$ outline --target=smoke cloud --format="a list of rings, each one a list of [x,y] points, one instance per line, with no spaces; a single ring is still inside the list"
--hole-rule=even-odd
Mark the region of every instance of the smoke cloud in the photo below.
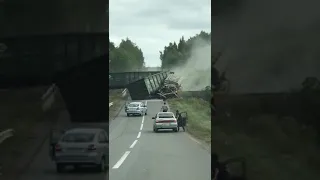
[[[314,0],[307,0],[303,1],[293,0],[243,0],[240,5],[227,13],[222,13],[217,16],[212,18],[213,27],[212,31],[213,37],[213,53],[224,49],[224,53],[216,65],[220,72],[226,70],[226,75],[231,84],[230,93],[248,93],[271,92],[282,92],[297,88],[300,88],[301,84],[305,77],[310,76],[320,77],[320,51],[318,51],[320,43],[320,14],[318,9],[320,1]]]
[[[181,66],[172,70],[174,73],[175,71],[175,76],[179,77],[180,79],[180,83],[183,91],[197,91],[205,89],[206,86],[210,86],[211,84],[211,42],[206,41],[202,39],[197,39],[192,45],[191,56],[187,61],[185,65],[181,67]]]

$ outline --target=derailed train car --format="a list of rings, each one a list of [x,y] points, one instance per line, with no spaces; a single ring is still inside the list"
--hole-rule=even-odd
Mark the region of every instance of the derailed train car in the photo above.
[[[137,100],[148,99],[153,97],[156,96],[157,93],[160,87],[163,85],[164,81],[168,76],[169,72],[161,72],[151,76],[145,77],[141,79],[131,83],[127,85],[127,88],[130,94],[132,100]]]

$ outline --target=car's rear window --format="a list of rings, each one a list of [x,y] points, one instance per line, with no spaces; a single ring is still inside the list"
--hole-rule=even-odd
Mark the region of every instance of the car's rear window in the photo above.
[[[138,107],[140,105],[138,104],[129,104],[128,107]]]
[[[93,133],[69,133],[65,135],[64,135],[62,139],[62,142],[68,142],[81,143],[92,142],[94,140],[95,134]]]
[[[159,113],[158,116],[158,118],[174,118],[174,115],[171,113]]]

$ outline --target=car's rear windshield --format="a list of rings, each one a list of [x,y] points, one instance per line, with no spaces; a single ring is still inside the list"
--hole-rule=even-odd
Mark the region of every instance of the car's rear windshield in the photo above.
[[[66,142],[81,143],[92,142],[94,140],[95,134],[93,133],[69,133],[65,135],[64,135],[62,139],[62,142]]]
[[[128,107],[138,107],[140,105],[138,104],[129,104]]]
[[[158,116],[158,118],[174,118],[174,115],[171,113],[159,113]]]

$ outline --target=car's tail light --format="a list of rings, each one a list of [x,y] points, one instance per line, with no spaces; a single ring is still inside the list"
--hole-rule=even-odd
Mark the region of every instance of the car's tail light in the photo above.
[[[88,148],[89,151],[93,151],[97,149],[96,148],[95,145],[91,144],[93,145],[89,145]]]
[[[60,145],[58,144],[56,144],[55,147],[55,151],[58,152],[62,151],[62,149]]]
[[[175,119],[171,120],[156,120],[156,123],[177,123],[177,120]]]

